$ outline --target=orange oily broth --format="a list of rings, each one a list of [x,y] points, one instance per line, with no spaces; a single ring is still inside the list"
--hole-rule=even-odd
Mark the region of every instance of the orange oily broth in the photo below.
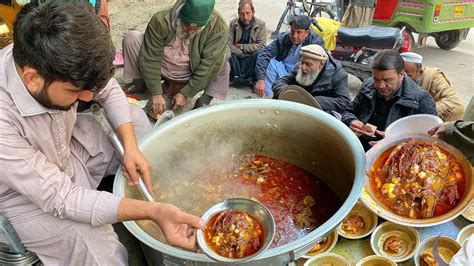
[[[270,248],[286,244],[306,235],[328,220],[341,206],[342,202],[339,198],[326,184],[310,173],[292,164],[265,156],[249,154],[250,155],[233,155],[225,159],[223,163],[210,162],[193,171],[193,178],[188,181],[181,181],[176,178],[166,178],[160,179],[159,190],[155,190],[155,194],[158,195],[157,201],[172,203],[185,211],[195,215],[200,216],[209,208],[216,203],[225,199],[238,197],[251,199],[259,202],[269,209],[275,219],[276,229],[274,240]],[[138,225],[154,238],[162,242],[166,242],[157,225],[150,221],[137,221]],[[250,174],[244,170],[249,165],[258,165],[261,169],[264,165],[268,171],[260,172],[258,176]]]
[[[396,147],[398,145],[394,145],[394,146],[388,149],[384,152],[376,159],[371,168],[369,175],[369,181],[371,189],[378,201],[382,203],[387,209],[393,210],[385,195],[383,195],[381,187],[383,184],[381,169],[382,169],[390,154]],[[447,156],[447,160],[449,160],[449,166],[451,170],[449,176],[448,174],[448,179],[455,179],[459,189],[460,198],[464,195],[465,185],[465,175],[462,166],[459,164],[451,153],[442,147],[436,144],[443,154]],[[439,216],[448,212],[456,206],[457,202],[453,206],[449,206],[446,201],[442,196],[437,202],[433,215],[433,217]]]
[[[214,215],[204,228],[204,234],[207,245],[219,255],[229,258],[243,258],[255,254],[263,245],[265,233],[262,226],[256,218],[244,211],[234,210],[228,210]]]

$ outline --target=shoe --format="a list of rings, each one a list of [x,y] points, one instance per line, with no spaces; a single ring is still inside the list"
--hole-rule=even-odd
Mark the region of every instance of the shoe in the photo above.
[[[197,99],[193,108],[194,109],[196,109],[205,106],[210,105],[211,100],[212,102],[213,97],[208,95],[204,93],[202,96]]]
[[[124,92],[128,94],[138,94],[145,93],[146,91],[146,87],[143,81],[144,80],[133,80],[133,82],[128,84],[124,87]]]

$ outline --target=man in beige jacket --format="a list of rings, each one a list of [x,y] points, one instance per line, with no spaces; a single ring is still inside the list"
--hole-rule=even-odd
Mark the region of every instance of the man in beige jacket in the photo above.
[[[400,54],[404,60],[405,68],[406,73],[420,86],[424,89],[427,90],[434,99],[436,103],[436,107],[439,117],[446,122],[461,119],[464,112],[464,107],[460,98],[456,92],[451,86],[451,84],[444,72],[437,68],[423,67],[422,64],[422,56],[412,52],[408,52]]]

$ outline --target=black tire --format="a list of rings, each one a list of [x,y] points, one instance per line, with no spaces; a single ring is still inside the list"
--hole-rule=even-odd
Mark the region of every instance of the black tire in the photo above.
[[[446,50],[450,50],[458,46],[461,41],[461,34],[460,30],[452,30],[450,31],[440,32],[435,35],[435,41],[439,48]]]
[[[337,16],[330,10],[326,7],[322,6],[316,6],[315,9],[310,12],[310,18],[324,17],[332,19],[332,20],[337,19]]]

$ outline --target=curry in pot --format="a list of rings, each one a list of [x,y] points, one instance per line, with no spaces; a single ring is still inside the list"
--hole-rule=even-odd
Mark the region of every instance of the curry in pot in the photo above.
[[[315,176],[299,167],[283,161],[260,155],[250,154],[238,155],[233,154],[226,156],[219,156],[210,160],[200,162],[186,173],[182,173],[168,177],[159,177],[160,183],[154,185],[154,193],[158,196],[157,201],[172,203],[187,212],[200,216],[210,207],[220,201],[231,198],[248,198],[259,202],[269,209],[275,219],[276,231],[273,243],[270,247],[280,246],[293,241],[306,235],[328,220],[341,206],[342,202],[336,194],[324,183]],[[139,221],[138,223],[149,234],[164,243],[164,238],[156,225],[148,221]]]
[[[377,158],[369,173],[371,188],[378,200],[385,206],[395,213],[402,216],[415,219],[424,219],[439,216],[453,209],[463,196],[465,187],[465,177],[461,166],[449,152],[433,142],[412,140],[401,143],[389,149]]]

